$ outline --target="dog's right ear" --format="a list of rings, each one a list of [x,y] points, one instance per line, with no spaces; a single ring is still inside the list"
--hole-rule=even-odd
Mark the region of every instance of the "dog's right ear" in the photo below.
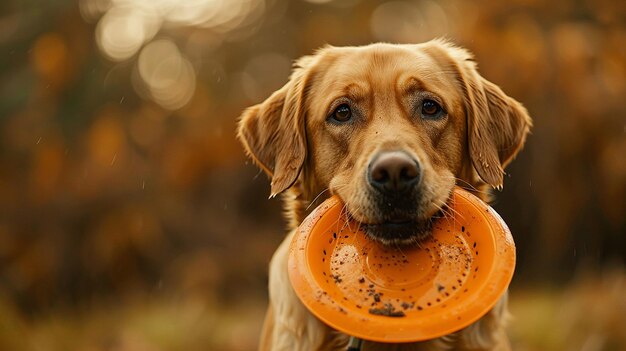
[[[297,61],[290,79],[282,88],[275,92],[265,101],[249,108],[240,116],[237,136],[242,143],[247,153],[259,167],[265,171],[271,179],[271,198],[292,186],[295,182],[303,166],[306,156],[305,113],[305,93],[310,74],[310,67],[313,60],[313,56],[305,56]]]
[[[522,147],[532,125],[532,121],[524,107],[514,99],[508,96],[496,85],[488,81],[478,73],[475,62],[471,53],[444,40],[434,40],[431,45],[443,49],[453,63],[449,66],[450,71],[455,72],[463,94],[467,119],[467,138],[469,155],[474,168],[481,179],[495,188],[501,188],[503,183],[504,169]]]

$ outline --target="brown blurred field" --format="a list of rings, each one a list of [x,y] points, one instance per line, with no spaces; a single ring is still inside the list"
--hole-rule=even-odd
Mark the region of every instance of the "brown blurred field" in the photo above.
[[[418,42],[444,36],[474,51],[481,73],[527,107],[536,124],[524,150],[508,170],[504,191],[497,194],[494,206],[512,229],[518,248],[518,267],[511,290],[511,335],[516,350],[626,350],[626,28],[626,1],[482,1],[266,0],[5,0],[0,3],[0,350],[147,350],[254,350],[266,304],[266,266],[284,231],[278,200],[267,200],[269,186],[265,176],[247,162],[233,134],[237,115],[246,107],[262,100],[286,81],[293,60],[323,45],[359,45],[377,41]]]

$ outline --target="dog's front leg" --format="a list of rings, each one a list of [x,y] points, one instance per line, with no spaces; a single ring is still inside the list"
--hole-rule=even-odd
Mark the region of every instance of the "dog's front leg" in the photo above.
[[[308,312],[295,293],[290,283],[288,275],[288,264],[289,246],[295,231],[292,231],[283,241],[272,258],[269,271],[269,293],[270,303],[264,325],[259,350],[264,351],[277,351],[281,350],[308,351],[315,350],[326,351],[346,349],[347,337],[331,329]]]

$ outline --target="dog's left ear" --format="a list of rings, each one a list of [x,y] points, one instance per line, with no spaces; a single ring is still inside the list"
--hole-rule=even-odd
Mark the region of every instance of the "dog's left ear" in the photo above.
[[[501,188],[503,183],[504,169],[509,162],[513,159],[521,148],[532,125],[532,121],[526,109],[516,100],[508,96],[496,85],[483,78],[478,72],[472,56],[467,50],[440,41],[439,44],[445,46],[449,54],[455,59],[460,83],[464,94],[467,119],[467,137],[470,157],[474,168],[482,180],[496,188]]]
[[[499,87],[480,76],[474,71],[473,83],[470,83],[470,95],[474,95],[468,108],[467,132],[470,156],[474,167],[481,178],[487,183],[496,188],[501,188],[503,184],[504,169],[507,165],[517,154],[523,146],[532,123],[527,111],[518,101],[504,94]]]
[[[309,69],[313,60],[312,56],[306,56],[298,60],[289,81],[280,89],[263,102],[249,108],[240,116],[237,136],[242,143],[247,153],[261,169],[265,171],[271,179],[271,197],[275,196],[293,185],[302,169],[306,155],[306,139],[304,126],[305,110],[305,95]]]

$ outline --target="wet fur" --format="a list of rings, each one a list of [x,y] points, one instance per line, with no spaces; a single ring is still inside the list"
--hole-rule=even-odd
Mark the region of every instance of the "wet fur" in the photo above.
[[[311,208],[333,194],[339,195],[346,204],[346,209],[353,218],[362,223],[376,225],[387,220],[376,203],[376,195],[368,186],[364,173],[373,156],[380,151],[402,149],[421,161],[424,177],[416,203],[416,223],[427,224],[434,215],[440,215],[454,185],[462,186],[485,200],[489,200],[489,188],[502,188],[504,168],[522,147],[531,124],[527,111],[516,101],[479,75],[470,52],[444,41],[437,40],[417,45],[373,44],[365,47],[323,48],[313,55],[299,59],[288,83],[265,101],[246,110],[241,116],[238,135],[247,153],[271,178],[271,197],[282,194],[289,233],[271,260],[269,285],[270,300],[259,350],[344,350],[348,337],[327,327],[307,311],[293,291],[287,276],[288,246],[295,230]],[[384,344],[365,342],[362,350],[509,350],[505,329],[506,295],[493,309],[478,321],[461,331],[430,341],[408,344]],[[411,103],[423,98],[424,93],[442,100],[448,114],[444,121],[426,121],[415,117]],[[327,116],[341,99],[348,99],[360,115],[359,124],[336,126],[328,124]],[[424,230],[406,241],[417,240],[428,231]]]

